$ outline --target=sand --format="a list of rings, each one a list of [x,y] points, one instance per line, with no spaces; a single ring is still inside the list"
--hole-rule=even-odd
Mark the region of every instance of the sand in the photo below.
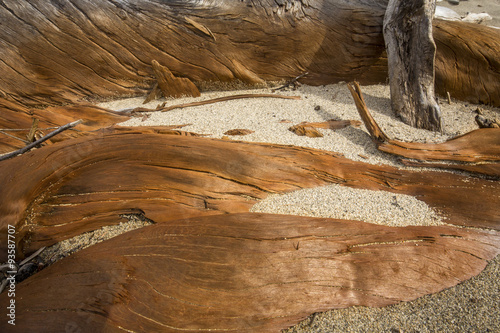
[[[241,128],[256,131],[249,135],[226,138],[233,140],[276,143],[315,148],[337,152],[351,159],[374,164],[385,164],[405,168],[394,157],[380,152],[376,149],[364,127],[350,127],[339,130],[320,130],[324,136],[320,138],[299,137],[288,130],[290,126],[304,121],[313,122],[331,119],[360,120],[345,83],[319,87],[301,86],[296,90],[289,90],[278,93],[286,95],[301,96],[301,101],[272,99],[239,100],[166,112],[152,112],[148,119],[136,118],[121,124],[125,126],[191,124],[183,130],[202,133],[215,138],[222,138],[227,130]],[[497,257],[480,276],[442,292],[415,300],[380,309],[361,307],[336,310],[314,315],[286,332],[304,332],[500,332],[500,293],[499,289],[500,267],[500,257]],[[421,225],[437,225],[445,223],[440,215],[424,203],[411,196],[396,195],[382,191],[372,191],[347,188],[338,184],[310,189],[305,189],[282,195],[271,195],[254,206],[251,211],[273,213],[351,219],[394,226]],[[451,104],[443,99],[439,101],[443,117],[444,133],[435,133],[406,126],[393,116],[390,108],[389,89],[388,85],[362,86],[367,104],[376,120],[390,137],[405,141],[440,142],[478,128],[474,119],[478,106],[488,118],[499,117],[499,108],[479,106],[453,100]],[[118,101],[101,105],[116,110],[140,106],[143,98]],[[248,91],[203,93],[198,100],[243,93],[270,93],[270,88]],[[171,105],[192,101],[191,97],[180,100],[161,100],[146,106],[154,109],[159,102]]]
[[[373,164],[385,164],[401,168],[405,168],[395,157],[378,151],[370,139],[364,126],[346,128],[338,130],[320,130],[324,137],[312,138],[298,136],[287,130],[291,126],[305,121],[312,122],[331,120],[361,120],[345,83],[340,83],[320,87],[302,86],[295,90],[289,89],[275,93],[290,96],[300,96],[301,100],[270,99],[266,98],[238,100],[165,112],[152,112],[147,119],[135,118],[120,125],[127,126],[148,126],[189,124],[183,130],[205,134],[209,137],[256,142],[267,142],[313,148],[337,152],[350,159]],[[450,289],[409,302],[378,309],[359,307],[329,311],[311,317],[286,332],[500,332],[500,257],[496,257],[479,276]],[[438,213],[414,197],[378,191],[358,190],[336,185],[312,188],[281,195],[273,195],[253,206],[252,211],[361,220],[366,222],[396,226],[419,225],[439,225],[445,222]],[[386,133],[392,138],[404,141],[440,142],[478,128],[474,120],[476,108],[481,108],[485,117],[500,118],[500,109],[486,106],[479,106],[453,100],[450,105],[444,98],[439,101],[443,118],[444,133],[438,133],[415,129],[400,122],[391,112],[388,85],[362,86],[364,97],[375,119]],[[48,249],[41,256],[41,261],[48,264],[83,248],[125,232],[152,223],[142,217],[128,216],[129,222],[90,233],[59,243]],[[143,105],[144,97],[107,102],[99,105],[116,111],[141,106],[155,109],[158,104],[165,102],[166,106],[229,95],[249,93],[270,93],[272,89],[268,88],[219,92],[204,92],[200,98],[162,99]],[[463,15],[467,12],[488,12],[495,19],[484,23],[499,26],[500,2],[496,0],[469,0],[454,6],[443,0],[439,5],[449,7]],[[237,128],[251,130],[255,132],[245,136],[226,136],[224,132]]]
[[[490,15],[493,19],[482,22],[481,24],[497,27],[500,27],[500,0],[461,0],[459,4],[457,5],[452,4],[445,0],[438,0],[437,5],[452,9],[460,15],[460,16],[465,17],[469,13],[486,13]]]

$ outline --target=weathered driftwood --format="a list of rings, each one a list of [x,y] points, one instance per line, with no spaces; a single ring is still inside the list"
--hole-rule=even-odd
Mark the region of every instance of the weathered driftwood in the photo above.
[[[301,96],[292,96],[273,94],[267,94],[263,93],[259,94],[249,93],[251,94],[242,94],[232,95],[216,98],[205,100],[166,106],[165,107],[166,103],[161,104],[160,106],[155,109],[151,109],[140,107],[123,111],[124,114],[131,114],[145,112],[156,112],[154,111],[166,112],[177,109],[212,104],[227,101],[241,99],[264,98],[270,98],[301,100]]]
[[[359,305],[378,307],[414,299],[455,285],[478,274],[494,256],[500,253],[500,237],[498,232],[448,227],[416,227],[394,228],[353,221],[247,213],[194,218],[153,225],[127,233],[84,250],[60,261],[16,286],[16,329],[22,332],[102,331],[155,332],[189,332],[212,331],[239,332],[275,332],[297,323],[313,312]],[[0,306],[5,309],[10,299],[5,292],[0,297]],[[11,331],[6,320],[1,320],[0,331]]]
[[[83,121],[78,128],[82,132],[86,132],[95,130],[125,121],[130,118],[129,116],[117,114],[105,109],[94,106],[84,105],[78,105],[55,107],[50,107],[43,109],[30,109],[18,103],[9,101],[5,99],[0,98],[0,128],[11,129],[26,129],[26,131],[10,132],[18,137],[25,137],[32,125],[33,118],[39,119],[38,128],[45,128],[58,127],[82,118]],[[0,133],[0,154],[12,152],[25,146],[24,142],[5,136]],[[81,132],[72,131],[66,131],[53,138],[52,142],[60,141],[67,138],[79,136]]]
[[[390,84],[392,109],[404,122],[414,127],[437,131],[441,129],[441,117],[439,105],[436,101],[434,92],[435,72],[434,62],[436,49],[432,33],[432,22],[436,5],[436,0],[389,0],[383,24],[384,37],[388,59],[389,78]]]
[[[305,136],[313,138],[318,137],[323,137],[323,134],[316,128],[315,127],[301,124],[298,125],[290,126],[289,131],[290,131],[299,136]]]
[[[496,229],[500,229],[500,197],[496,194],[500,189],[500,182],[469,178],[449,173],[435,172],[412,172],[385,166],[371,165],[346,159],[334,153],[310,149],[276,145],[237,142],[188,136],[142,133],[140,129],[118,131],[108,130],[57,143],[0,163],[0,217],[0,255],[6,255],[7,225],[16,226],[17,251],[20,256],[33,252],[39,248],[105,226],[119,223],[121,214],[140,213],[157,222],[204,215],[245,212],[259,200],[271,193],[280,193],[334,183],[352,187],[413,195],[437,210],[452,224]]]
[[[448,91],[453,98],[474,103],[482,103],[500,106],[500,62],[499,58],[500,52],[500,30],[477,24],[459,22],[435,20],[433,29],[434,37],[437,47],[436,62],[436,92],[445,97]]]
[[[318,137],[324,136],[317,130],[318,128],[335,130],[344,128],[350,126],[360,127],[361,122],[357,120],[336,120],[332,119],[324,122],[303,122],[299,124],[293,126],[288,129],[299,136]]]
[[[77,120],[77,121],[69,123],[60,127],[43,137],[35,141],[30,143],[24,147],[20,149],[10,153],[0,156],[0,161],[6,160],[25,153],[30,150],[36,147],[46,141],[68,129],[72,128],[76,126],[82,122],[82,120]],[[29,137],[31,135],[33,128],[30,130]]]
[[[176,109],[209,104],[237,99],[252,98],[269,98],[300,99],[300,96],[288,96],[276,94],[240,94],[238,95],[232,95],[219,98],[173,105],[166,107],[164,105],[160,106],[156,109],[150,109],[141,107],[117,112],[95,106],[83,105],[78,105],[54,107],[50,107],[43,109],[30,109],[17,103],[8,101],[4,99],[0,99],[0,128],[11,129],[27,129],[24,131],[19,131],[8,133],[4,132],[0,132],[0,154],[9,153],[15,150],[23,148],[28,142],[23,138],[30,130],[31,125],[27,125],[35,118],[40,120],[38,126],[43,127],[61,126],[76,119],[83,118],[83,123],[79,126],[80,132],[66,133],[53,139],[53,142],[60,141],[71,137],[75,137],[88,132],[104,128],[129,119],[129,115],[144,112],[148,112],[159,111],[164,112]]]
[[[157,60],[153,60],[152,65],[153,71],[157,80],[158,86],[162,92],[164,97],[177,97],[177,98],[185,96],[195,97],[199,97],[200,93],[198,89],[189,79],[185,78],[178,78],[173,75],[167,67],[160,65]]]
[[[224,133],[225,135],[238,136],[242,136],[251,134],[255,132],[255,131],[247,129],[231,129],[233,130],[229,130]]]
[[[95,0],[71,0],[63,2],[4,1],[0,9],[0,17],[4,27],[0,32],[0,73],[0,96],[29,105],[44,105],[58,103],[72,103],[84,97],[111,97],[146,94],[155,82],[151,62],[155,60],[167,67],[174,75],[188,78],[196,84],[235,81],[257,84],[271,80],[286,80],[308,72],[300,81],[312,84],[322,84],[357,79],[365,83],[385,82],[387,75],[387,63],[382,28],[388,0],[355,0],[252,1],[136,0],[123,1]],[[453,97],[500,105],[499,89],[500,75],[498,68],[500,33],[495,29],[458,22],[436,22],[437,66],[437,92],[449,91]]]
[[[440,168],[446,168],[447,164],[449,169],[461,170],[480,173],[491,176],[500,177],[500,128],[485,128],[476,130],[454,138],[442,143],[432,144],[403,142],[391,139],[382,131],[371,115],[363,98],[359,85],[355,82],[354,86],[350,84],[348,85],[360,115],[373,140],[377,145],[378,149],[385,152],[407,158],[424,161],[421,163],[405,161],[406,164],[416,166],[434,166]]]

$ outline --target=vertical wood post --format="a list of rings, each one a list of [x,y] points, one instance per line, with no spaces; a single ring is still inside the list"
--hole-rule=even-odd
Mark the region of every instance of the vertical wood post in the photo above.
[[[437,131],[442,129],[440,109],[434,97],[434,89],[435,73],[434,64],[436,49],[432,34],[432,20],[434,15],[436,0],[389,0],[383,23],[383,30],[388,58],[392,108],[399,117],[406,123],[414,127]]]

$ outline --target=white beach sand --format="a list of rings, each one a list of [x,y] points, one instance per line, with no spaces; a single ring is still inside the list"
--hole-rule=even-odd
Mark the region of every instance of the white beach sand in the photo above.
[[[402,168],[396,157],[377,151],[363,124],[359,128],[349,127],[338,130],[319,130],[324,136],[320,138],[299,137],[288,130],[290,126],[303,122],[319,122],[331,119],[344,120],[361,120],[345,83],[319,87],[301,86],[296,90],[279,91],[275,94],[300,96],[302,100],[292,100],[261,98],[238,100],[165,112],[152,112],[145,121],[140,117],[124,122],[121,126],[149,126],[190,124],[181,130],[205,134],[209,137],[220,138],[225,137],[225,132],[232,129],[248,129],[255,132],[245,136],[227,137],[231,140],[265,142],[306,147],[338,152],[350,159],[375,164],[386,164]],[[332,311],[312,316],[288,331],[297,333],[302,332],[500,332],[500,260],[498,256],[479,276],[448,290],[416,300],[380,309],[358,307]],[[283,195],[273,195],[254,206],[252,210],[273,213],[342,218],[396,226],[419,225],[437,225],[443,223],[440,214],[416,198],[378,191],[357,190],[335,185],[303,190]],[[491,118],[500,118],[500,109],[486,106],[479,106],[453,100],[450,105],[446,99],[440,99],[444,132],[438,133],[415,129],[400,122],[391,112],[388,85],[362,86],[364,97],[375,119],[386,133],[392,138],[404,141],[440,142],[478,128],[474,118],[478,107],[482,109],[485,116]],[[230,95],[249,93],[271,93],[270,88],[243,91],[204,92],[199,99],[187,98],[154,101],[146,105],[142,104],[144,97],[101,103],[102,107],[118,110],[140,107],[154,108],[165,101],[167,106]],[[114,227],[108,227],[97,236],[87,235],[56,246],[44,254],[46,260],[60,256],[57,251],[68,253],[134,228],[143,226],[145,222],[133,218],[130,225],[124,224]],[[463,15],[468,11],[489,13],[495,19],[484,23],[499,26],[500,4],[498,0],[469,0],[454,6],[443,0],[437,5],[449,7]]]
[[[377,150],[363,125],[358,128],[350,127],[338,130],[320,130],[324,136],[320,138],[299,137],[288,130],[289,126],[304,122],[319,122],[331,119],[346,120],[361,120],[345,83],[319,87],[301,86],[296,90],[281,91],[276,94],[300,96],[301,100],[268,99],[264,98],[237,100],[208,105],[162,112],[152,112],[146,120],[139,117],[120,124],[124,126],[140,126],[189,124],[183,130],[205,134],[210,137],[219,138],[225,137],[224,132],[236,128],[253,130],[253,134],[226,138],[233,140],[274,143],[307,147],[338,152],[351,159],[376,164],[386,164],[403,168],[396,158]],[[442,292],[382,309],[359,307],[331,311],[314,315],[286,332],[304,332],[500,332],[500,290],[498,286],[500,278],[500,265],[497,257],[480,276]],[[416,198],[379,191],[358,190],[336,185],[312,188],[281,195],[272,195],[255,205],[251,210],[261,212],[351,219],[394,226],[421,225],[438,225],[444,222],[438,213]],[[498,108],[479,106],[453,100],[450,105],[446,99],[440,99],[444,128],[443,133],[435,133],[410,127],[399,121],[391,112],[388,85],[362,86],[366,102],[377,122],[390,137],[403,141],[440,142],[478,128],[474,118],[478,107],[482,109],[485,116],[493,119],[500,116]],[[117,110],[142,106],[143,97],[100,104],[102,106]],[[198,100],[245,93],[270,93],[270,88],[246,91],[206,92]],[[184,98],[173,100],[160,100],[143,106],[153,108],[165,101],[167,106],[190,102],[196,99]]]

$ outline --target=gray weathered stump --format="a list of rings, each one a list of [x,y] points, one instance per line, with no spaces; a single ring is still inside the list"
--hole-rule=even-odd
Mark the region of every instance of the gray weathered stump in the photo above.
[[[441,116],[439,107],[434,96],[434,87],[435,75],[434,64],[436,49],[432,34],[432,23],[435,7],[435,0],[418,0],[412,1],[390,0],[384,17],[383,30],[388,57],[392,108],[401,118],[405,123],[415,127],[431,130],[441,130]]]

